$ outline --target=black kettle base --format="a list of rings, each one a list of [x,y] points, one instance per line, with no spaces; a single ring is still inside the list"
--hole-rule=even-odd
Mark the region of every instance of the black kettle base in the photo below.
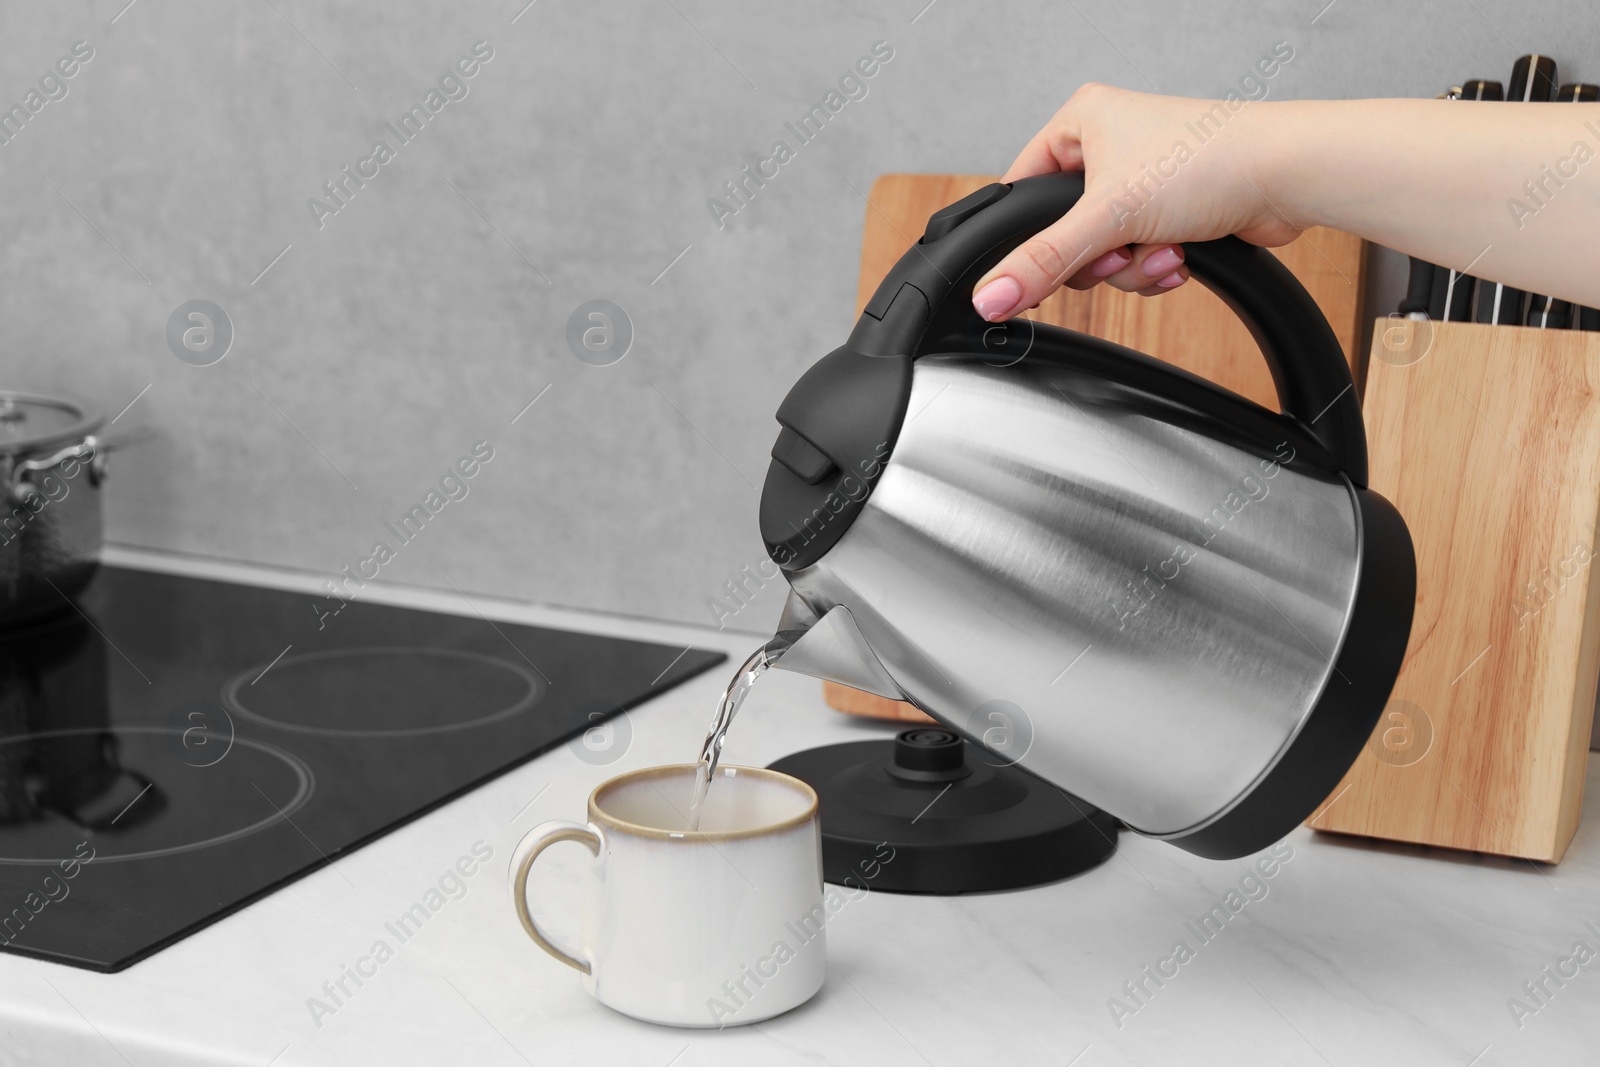
[[[820,797],[824,881],[853,888],[939,895],[1016,889],[1056,881],[1098,865],[1113,853],[1120,821],[1021,768],[1001,763],[947,729],[930,727],[904,730],[893,740],[851,742],[795,752],[770,766],[809,783]]]

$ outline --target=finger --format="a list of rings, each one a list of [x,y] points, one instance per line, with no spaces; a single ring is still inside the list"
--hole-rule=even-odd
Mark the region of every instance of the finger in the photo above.
[[[1130,293],[1139,293],[1178,272],[1183,267],[1184,259],[1182,247],[1170,244],[1136,245],[1132,250],[1132,260],[1124,267],[1107,276],[1105,280],[1115,288]]]
[[[1160,279],[1155,283],[1137,291],[1137,295],[1146,297],[1157,296],[1172,291],[1186,282],[1190,276],[1186,268],[1181,268],[1171,274]]]
[[[1028,142],[1000,179],[1005,184],[1025,177],[1052,172],[1082,170],[1083,162],[1079,124],[1070,101]]]
[[[974,288],[973,303],[979,315],[987,321],[1002,321],[1023,308],[1039,303],[1081,270],[1121,244],[1107,220],[1109,216],[1102,205],[1091,205],[1081,202],[1049,227],[1020,244],[987,273]]]
[[[1057,158],[1046,137],[1043,131],[1028,143],[999,179],[1003,183],[1010,183],[1025,177],[1054,172],[1062,169]]]
[[[1129,264],[1133,261],[1133,252],[1126,245],[1109,251],[1076,273],[1065,283],[1066,287],[1080,291],[1090,289]]]
[[[1266,247],[1277,247],[1291,242],[1300,236],[1302,232],[1286,220],[1274,218],[1238,231],[1236,235],[1249,243]]]

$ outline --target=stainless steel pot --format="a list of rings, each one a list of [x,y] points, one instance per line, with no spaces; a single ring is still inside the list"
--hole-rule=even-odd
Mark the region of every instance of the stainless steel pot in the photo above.
[[[0,535],[0,626],[9,626],[71,609],[70,598],[83,589],[96,573],[103,536],[100,486],[105,475],[105,450],[95,435],[105,420],[96,410],[81,402],[63,398],[0,390]]]

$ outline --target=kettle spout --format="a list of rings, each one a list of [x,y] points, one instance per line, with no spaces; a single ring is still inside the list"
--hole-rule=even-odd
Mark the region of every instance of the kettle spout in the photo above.
[[[790,588],[777,629],[779,635],[791,635],[790,645],[808,631],[818,622],[820,617],[798,593]]]
[[[772,663],[772,667],[836,682],[890,699],[903,700],[905,695],[871,649],[846,607],[838,604],[820,617],[792,590],[782,616],[775,644],[779,647],[787,645]]]

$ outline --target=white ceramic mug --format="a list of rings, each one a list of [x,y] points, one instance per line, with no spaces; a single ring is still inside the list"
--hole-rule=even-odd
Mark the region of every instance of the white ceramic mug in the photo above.
[[[644,1021],[689,1027],[718,1027],[762,1021],[804,1003],[821,987],[825,973],[820,830],[816,794],[805,782],[765,768],[720,767],[703,806],[699,832],[686,830],[696,768],[687,764],[638,769],[603,782],[589,795],[587,824],[554,819],[532,829],[518,845],[510,864],[512,900],[526,933],[546,952],[582,973],[587,991],[604,1005]],[[563,840],[581,842],[594,855],[586,870],[580,944],[566,947],[544,933],[528,911],[527,882],[531,866],[544,849]]]

